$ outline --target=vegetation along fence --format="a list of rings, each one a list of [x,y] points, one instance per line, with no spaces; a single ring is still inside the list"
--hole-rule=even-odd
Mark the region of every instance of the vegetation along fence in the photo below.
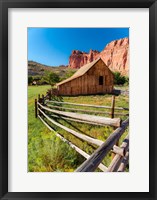
[[[118,144],[119,140],[127,128],[129,124],[129,119],[128,108],[119,107],[115,107],[115,97],[113,94],[112,99],[111,106],[104,106],[85,104],[80,104],[68,102],[63,102],[61,96],[56,101],[54,95],[53,101],[48,94],[46,97],[38,95],[38,99],[39,100],[35,99],[35,117],[40,119],[43,123],[43,124],[47,126],[49,130],[53,131],[52,124],[62,129],[76,137],[90,144],[98,146],[98,148],[90,155],[88,154],[70,141],[69,141],[60,134],[56,132],[56,136],[68,144],[86,159],[76,170],[76,172],[94,172],[98,167],[101,171],[108,172],[121,172],[125,171],[126,166],[129,161],[129,133],[125,138],[120,146]],[[113,133],[107,138],[105,142],[99,139],[88,136],[63,125],[54,119],[56,118],[63,119],[76,122],[90,124],[100,126],[113,126]],[[105,157],[112,150],[112,160],[108,167],[101,163]],[[127,119],[123,120],[118,116],[127,116]],[[125,111],[123,112],[114,112],[117,111]],[[102,111],[102,109],[108,111]],[[103,116],[107,115],[108,117]]]

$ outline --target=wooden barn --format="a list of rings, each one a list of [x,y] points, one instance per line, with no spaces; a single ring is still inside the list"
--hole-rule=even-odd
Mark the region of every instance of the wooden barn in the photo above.
[[[99,94],[103,94],[110,93],[113,91],[114,78],[113,74],[100,57],[98,59],[81,67],[74,75],[67,79],[57,84],[57,87],[59,95],[65,95],[69,96],[78,95]]]

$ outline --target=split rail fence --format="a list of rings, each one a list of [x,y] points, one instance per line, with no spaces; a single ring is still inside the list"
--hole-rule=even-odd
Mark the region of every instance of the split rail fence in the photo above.
[[[125,169],[129,161],[129,133],[125,138],[120,146],[118,146],[118,142],[121,137],[129,125],[129,117],[123,121],[119,118],[114,118],[114,116],[128,116],[128,108],[119,107],[115,107],[115,96],[112,96],[111,106],[104,106],[85,104],[81,104],[66,102],[50,100],[46,95],[46,97],[38,95],[38,99],[39,100],[35,99],[35,117],[38,117],[49,130],[54,131],[51,124],[52,124],[64,130],[78,138],[90,144],[93,144],[99,147],[90,155],[69,141],[60,134],[55,132],[56,136],[60,138],[60,139],[68,144],[80,154],[87,159],[76,169],[76,172],[94,172],[98,167],[101,171],[108,172],[121,172],[125,171]],[[78,132],[59,123],[54,119],[56,118],[63,119],[76,122],[90,124],[100,126],[112,126],[114,131],[106,140],[105,142]],[[101,163],[105,157],[111,150],[113,154],[113,158],[111,162],[108,167]],[[99,116],[91,114],[87,114],[85,113],[104,114],[110,115],[110,117]],[[122,113],[115,112],[115,110],[120,111],[127,111],[127,113],[122,112]],[[108,112],[98,110],[99,108],[108,110]],[[84,108],[93,108],[97,110],[88,110]],[[78,106],[85,109],[75,108]],[[74,106],[72,107],[66,107],[69,106]]]

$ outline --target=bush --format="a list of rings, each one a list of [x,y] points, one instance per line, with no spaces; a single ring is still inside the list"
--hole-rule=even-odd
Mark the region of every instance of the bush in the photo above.
[[[33,77],[32,76],[28,76],[28,84],[30,85],[33,81]]]
[[[125,78],[126,80],[125,85],[129,85],[129,77],[127,75]]]
[[[122,76],[120,73],[121,72],[114,72],[114,84],[118,85],[122,85],[130,83],[129,82],[129,77]]]
[[[66,79],[72,76],[76,71],[70,69],[68,70],[67,71],[65,75],[65,79]]]
[[[32,172],[54,172],[52,171],[65,172],[74,171],[85,159],[67,144],[62,141],[58,138],[56,136],[52,135],[52,137],[48,135],[46,136],[45,137],[43,132],[42,135],[40,134],[33,138],[33,135],[30,139],[29,144],[29,171]]]
[[[60,81],[62,81],[71,77],[76,71],[77,70],[68,69],[62,77]]]
[[[43,78],[44,81],[48,83],[52,86],[53,86],[60,81],[60,78],[58,74],[54,72],[48,72],[47,74],[46,72]]]
[[[42,78],[36,83],[39,85],[48,85],[49,83],[43,78]]]

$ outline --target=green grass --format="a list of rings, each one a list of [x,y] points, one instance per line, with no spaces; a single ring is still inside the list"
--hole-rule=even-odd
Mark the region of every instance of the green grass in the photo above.
[[[65,143],[55,136],[55,132],[51,132],[40,120],[35,118],[34,109],[34,99],[37,98],[38,94],[44,94],[45,96],[47,90],[51,86],[29,86],[28,89],[28,161],[29,171],[33,172],[37,172],[66,171],[74,171],[85,159],[71,148]],[[104,141],[106,140],[109,135],[113,132],[113,127],[104,126],[106,127],[84,124],[76,122],[68,121],[61,119],[57,119],[53,118],[58,122],[76,131]],[[88,96],[68,97],[63,97],[63,101],[78,103],[100,105],[111,105],[111,95],[92,95]],[[61,129],[57,127],[50,124],[54,130],[62,135],[67,139],[80,148],[89,154],[93,153],[97,147],[94,145],[90,145]],[[129,101],[128,97],[120,95],[116,97],[116,107],[129,107]],[[111,161],[111,152],[104,158],[103,162],[107,167]],[[128,132],[128,129],[120,140],[120,144]],[[98,110],[109,111],[105,109],[100,109]],[[123,121],[127,117],[122,117]],[[94,109],[92,108],[84,108],[87,109]],[[68,107],[72,107],[69,104]],[[81,106],[76,108],[82,108]],[[115,112],[121,112],[120,110]],[[67,106],[62,105],[66,108]]]

